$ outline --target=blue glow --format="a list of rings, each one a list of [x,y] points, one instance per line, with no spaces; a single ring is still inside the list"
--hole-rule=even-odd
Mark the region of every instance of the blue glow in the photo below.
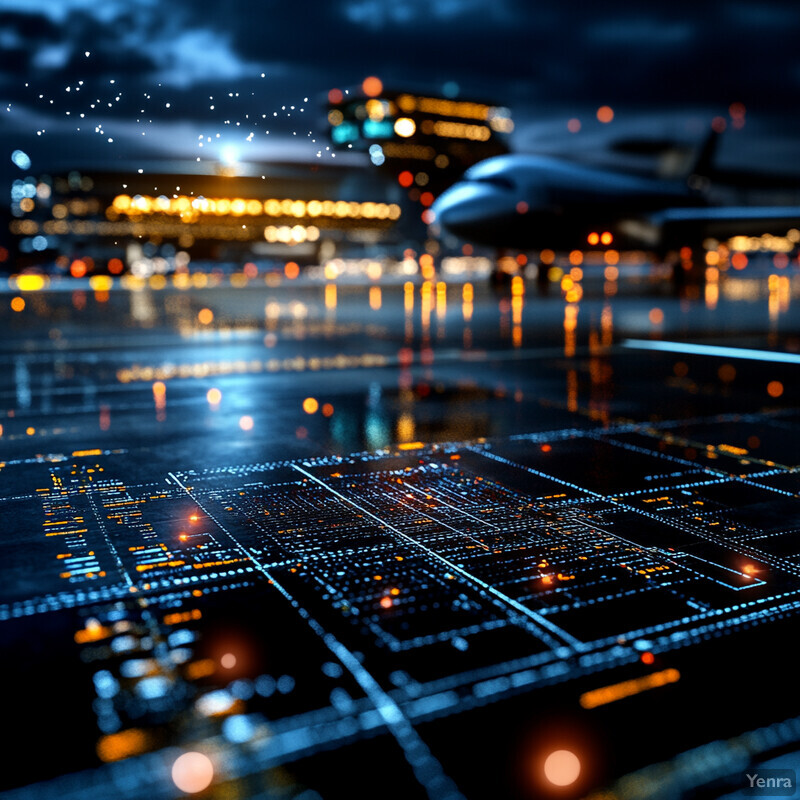
[[[224,145],[220,153],[220,158],[223,163],[229,166],[235,165],[240,159],[239,149],[232,145]]]
[[[772,363],[800,363],[800,354],[797,354],[741,348],[673,342],[655,341],[628,339],[620,343],[626,348],[723,357],[762,361]]]
[[[362,127],[363,136],[366,138],[392,138],[394,135],[393,123],[389,120],[372,120],[368,119],[363,122]]]
[[[355,141],[357,140],[359,135],[357,126],[355,124],[348,122],[342,122],[341,124],[333,128],[331,134],[333,142],[338,144]]]
[[[170,685],[169,681],[165,678],[161,676],[152,676],[154,677],[144,678],[136,685],[136,693],[144,699],[154,699],[162,697],[168,692]]]
[[[460,91],[460,87],[458,83],[454,81],[448,81],[443,85],[442,92],[444,96],[450,99],[457,97]]]
[[[32,163],[30,158],[24,151],[17,149],[12,152],[11,157],[12,162],[19,168],[26,171],[31,168]]]
[[[108,670],[102,670],[93,675],[93,680],[98,697],[105,699],[113,697],[119,690],[119,683]]]
[[[232,743],[242,743],[248,741],[253,738],[255,731],[255,727],[252,721],[246,715],[235,715],[228,718],[223,722],[222,729],[223,736]]]

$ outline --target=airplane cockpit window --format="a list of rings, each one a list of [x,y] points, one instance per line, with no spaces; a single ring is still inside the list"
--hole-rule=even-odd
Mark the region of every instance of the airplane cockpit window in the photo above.
[[[513,190],[516,188],[512,180],[506,177],[499,175],[490,175],[488,176],[481,176],[473,179],[474,182],[488,184],[509,190]]]

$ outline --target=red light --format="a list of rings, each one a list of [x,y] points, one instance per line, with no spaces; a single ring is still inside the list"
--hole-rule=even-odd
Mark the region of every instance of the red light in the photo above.
[[[653,653],[648,651],[641,654],[641,660],[643,664],[649,665],[653,664],[655,659]]]
[[[434,200],[434,196],[431,192],[425,191],[420,196],[420,203],[427,207],[433,204]]]
[[[118,258],[111,258],[108,263],[108,269],[110,273],[115,275],[120,274],[123,270],[124,266],[122,261]]]
[[[409,171],[404,171],[399,174],[398,178],[398,182],[402,187],[407,188],[413,184],[414,178],[413,174]]]
[[[733,102],[729,107],[729,112],[731,117],[735,119],[744,117],[746,112],[745,106],[740,102]]]
[[[720,116],[716,116],[712,121],[711,126],[713,130],[717,133],[721,133],[727,128],[727,123],[724,117]]]
[[[528,204],[524,201],[519,201],[516,205],[516,210],[518,214],[524,214],[528,212],[529,208]]]
[[[747,266],[748,262],[748,258],[744,253],[740,252],[736,252],[731,258],[731,263],[735,270],[742,270]]]
[[[0,263],[4,262],[8,259],[9,253],[9,251],[4,247],[0,247]]]
[[[549,452],[552,450],[552,446],[549,444],[543,444],[540,448],[542,452]]]
[[[328,91],[328,99],[329,103],[334,104],[342,103],[343,97],[341,90],[335,88]]]

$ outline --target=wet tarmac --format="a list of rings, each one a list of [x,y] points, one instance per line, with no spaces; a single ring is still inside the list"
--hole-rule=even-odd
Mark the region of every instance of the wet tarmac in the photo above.
[[[645,797],[649,772],[615,785],[624,776],[663,762],[659,775],[689,782],[680,753],[800,714],[782,657],[800,601],[800,547],[797,543],[797,370],[800,359],[800,272],[775,268],[766,256],[738,274],[721,275],[676,297],[648,266],[560,270],[546,292],[522,277],[493,286],[481,272],[422,276],[369,270],[359,275],[206,273],[135,280],[54,282],[34,292],[13,285],[0,296],[0,419],[4,521],[0,624],[11,661],[5,683],[18,725],[2,784],[12,798],[182,797],[172,766],[182,752],[202,753],[213,762],[214,780],[201,796],[225,798],[452,797],[577,797],[610,786],[614,797]],[[579,759],[581,773],[564,788],[548,778],[547,756],[562,749]],[[771,747],[752,748],[752,764],[800,745],[800,724]],[[737,700],[750,691],[760,700],[744,715]],[[693,724],[674,724],[676,708]]]

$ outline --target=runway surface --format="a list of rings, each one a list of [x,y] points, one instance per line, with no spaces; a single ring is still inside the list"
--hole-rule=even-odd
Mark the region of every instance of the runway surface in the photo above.
[[[7,798],[170,798],[184,796],[172,767],[184,752],[210,758],[214,782],[199,796],[216,798],[461,797],[655,797],[675,786],[703,786],[713,797],[741,789],[745,767],[794,768],[800,741],[791,656],[800,602],[797,373],[800,347],[797,267],[780,270],[755,261],[751,269],[676,297],[646,269],[582,272],[542,293],[521,278],[493,288],[481,274],[352,276],[196,273],[195,277],[58,282],[31,292],[12,284],[0,297],[2,565],[0,622],[6,658],[5,688],[14,723],[1,784]],[[579,764],[578,777],[560,788],[548,757],[567,750]]]

